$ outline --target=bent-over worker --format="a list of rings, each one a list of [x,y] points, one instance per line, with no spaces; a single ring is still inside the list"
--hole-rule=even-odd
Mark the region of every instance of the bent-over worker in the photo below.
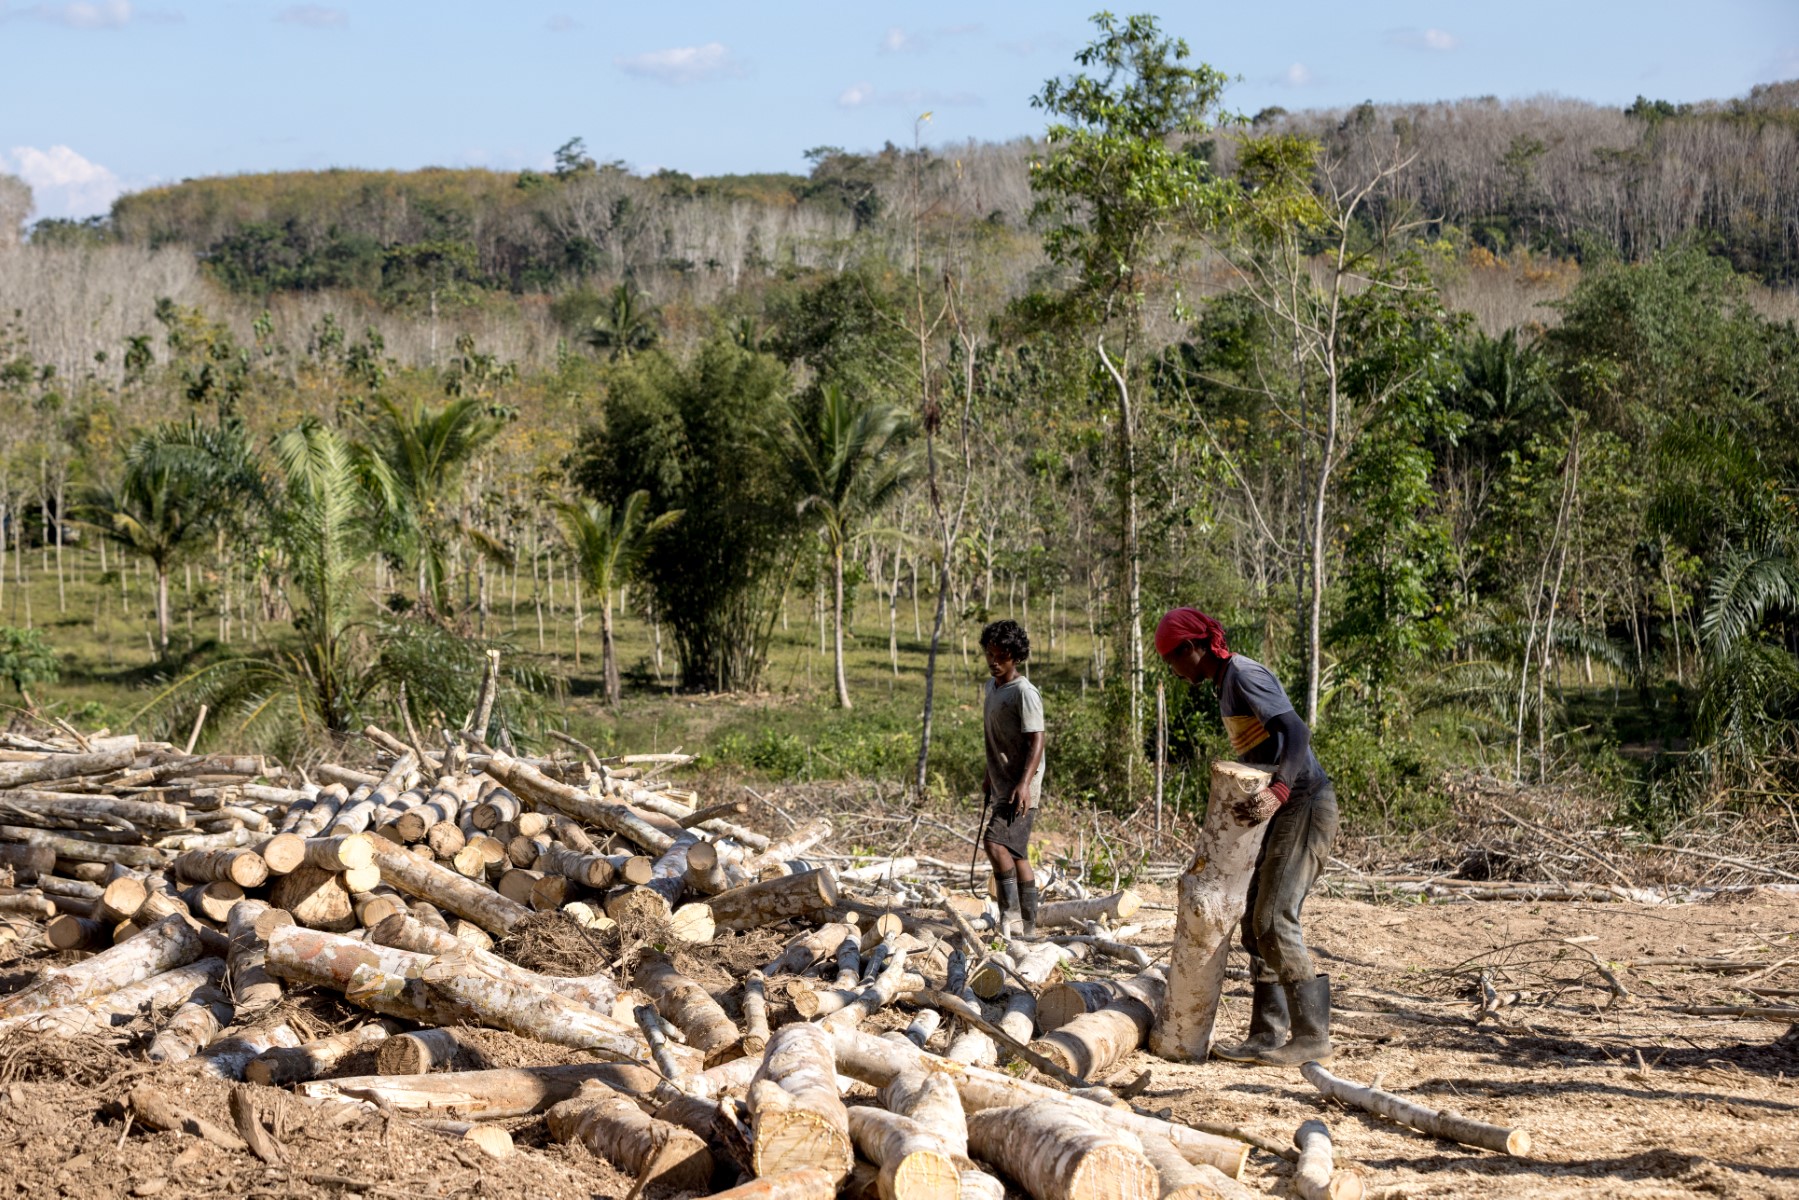
[[[1213,1047],[1212,1054],[1228,1060],[1276,1066],[1328,1060],[1333,1050],[1329,1037],[1330,999],[1328,975],[1317,973],[1301,932],[1300,919],[1303,902],[1326,863],[1339,826],[1334,788],[1312,750],[1310,733],[1272,672],[1265,665],[1229,650],[1222,625],[1197,609],[1185,607],[1167,611],[1155,629],[1156,651],[1176,674],[1191,684],[1204,679],[1214,683],[1225,728],[1237,761],[1272,768],[1272,782],[1244,804],[1240,817],[1249,825],[1267,821],[1241,923],[1242,945],[1250,955],[1253,998],[1248,1038],[1238,1044]]]

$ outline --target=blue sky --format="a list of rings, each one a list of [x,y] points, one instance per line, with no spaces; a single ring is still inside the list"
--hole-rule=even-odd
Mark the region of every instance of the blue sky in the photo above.
[[[1028,99],[1046,77],[1068,71],[1100,0],[906,5],[723,2],[583,3],[578,0],[342,0],[311,4],[248,0],[0,0],[0,168],[33,183],[40,217],[102,212],[118,191],[196,175],[331,166],[410,168],[429,165],[541,166],[567,137],[581,135],[596,158],[703,173],[804,169],[803,150],[823,143],[859,148],[910,140],[917,113],[934,111],[926,140],[1001,139],[1042,129]],[[1203,59],[1239,78],[1227,98],[1234,109],[1332,107],[1363,101],[1417,101],[1489,94],[1512,98],[1549,92],[1616,105],[1641,94],[1681,101],[1740,95],[1755,83],[1799,77],[1799,0],[1514,0],[1501,4],[1300,0],[1278,4],[1164,3],[1151,9]]]

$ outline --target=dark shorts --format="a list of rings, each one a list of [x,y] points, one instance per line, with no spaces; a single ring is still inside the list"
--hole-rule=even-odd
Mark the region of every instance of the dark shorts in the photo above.
[[[1034,805],[1030,810],[1020,815],[1016,812],[1016,805],[1011,799],[995,804],[982,836],[983,843],[996,843],[1004,847],[1016,858],[1028,858],[1028,846],[1038,806]]]

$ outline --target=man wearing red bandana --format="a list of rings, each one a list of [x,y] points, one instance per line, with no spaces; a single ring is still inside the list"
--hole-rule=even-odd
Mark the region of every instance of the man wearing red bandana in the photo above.
[[[1242,944],[1251,957],[1253,1000],[1249,1036],[1239,1044],[1213,1047],[1213,1055],[1233,1061],[1295,1066],[1309,1060],[1324,1061],[1331,1056],[1329,976],[1316,973],[1299,924],[1304,899],[1326,863],[1339,824],[1334,788],[1311,749],[1310,733],[1272,672],[1265,665],[1229,650],[1221,624],[1195,608],[1175,608],[1164,614],[1155,632],[1156,650],[1176,674],[1191,684],[1208,679],[1217,691],[1223,722],[1237,761],[1273,768],[1273,782],[1239,808],[1239,819],[1248,824],[1267,822],[1241,925]]]

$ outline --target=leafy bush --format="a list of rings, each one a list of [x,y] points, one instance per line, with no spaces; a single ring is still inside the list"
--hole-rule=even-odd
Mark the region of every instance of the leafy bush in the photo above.
[[[59,661],[39,630],[0,626],[0,676],[9,681],[17,693],[39,682],[56,682],[60,676]]]

